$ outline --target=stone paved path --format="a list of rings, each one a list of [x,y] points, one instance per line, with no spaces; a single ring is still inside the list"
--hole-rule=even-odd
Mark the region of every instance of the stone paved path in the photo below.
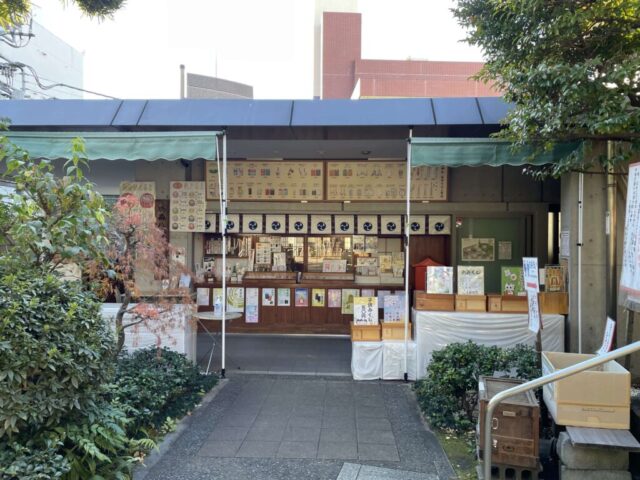
[[[450,465],[435,437],[421,422],[413,395],[407,384],[382,382],[358,382],[334,378],[237,375],[231,377],[228,383],[213,400],[195,413],[189,426],[157,464],[146,473],[145,480],[166,479],[326,479],[355,480],[381,478],[412,478],[423,480],[447,480],[454,475]]]

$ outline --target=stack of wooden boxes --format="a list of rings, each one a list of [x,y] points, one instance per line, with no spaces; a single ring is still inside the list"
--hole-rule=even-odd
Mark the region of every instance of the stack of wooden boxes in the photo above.
[[[505,473],[509,470],[518,474],[517,478],[537,478],[539,467],[539,435],[540,413],[539,405],[533,392],[526,392],[510,398],[500,403],[495,410],[490,427],[492,431],[492,465],[499,473],[499,478],[504,478]],[[478,457],[482,461],[484,449],[485,415],[488,403],[494,395],[524,382],[516,379],[487,377],[481,376],[479,382],[479,418],[477,432]]]

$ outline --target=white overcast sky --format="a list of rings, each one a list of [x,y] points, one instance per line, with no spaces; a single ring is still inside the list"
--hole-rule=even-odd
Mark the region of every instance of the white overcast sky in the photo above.
[[[179,64],[185,64],[188,72],[216,76],[253,85],[255,98],[313,98],[313,50],[314,0],[129,0],[113,19],[99,22],[82,16],[73,4],[64,5],[61,0],[34,0],[36,20],[59,37],[84,54],[84,88],[122,98],[177,98],[179,94]],[[449,0],[359,0],[358,9],[362,15],[362,58],[478,61],[482,59],[479,51],[459,41],[465,37],[449,10],[454,3]]]

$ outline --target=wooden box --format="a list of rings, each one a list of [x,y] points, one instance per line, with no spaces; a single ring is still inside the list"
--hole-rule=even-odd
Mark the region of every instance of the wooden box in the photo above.
[[[492,463],[533,468],[537,468],[539,453],[539,430],[540,412],[539,405],[533,392],[529,391],[510,398],[502,402],[496,407],[492,421]],[[498,393],[525,382],[517,379],[487,377],[481,376],[479,382],[479,452],[484,451],[485,414],[489,400]]]
[[[381,334],[382,340],[404,340],[405,334],[404,322],[381,322]],[[409,321],[407,328],[408,328],[408,339],[411,340],[412,338],[412,325]]]
[[[540,292],[539,297],[540,309],[543,314],[558,314],[567,315],[569,312],[569,301],[567,292]]]
[[[416,291],[414,293],[414,301],[413,305],[416,310],[435,311],[455,311],[455,296],[452,294],[431,294],[424,291]]]
[[[370,325],[355,325],[351,321],[351,341],[381,341],[381,329],[380,324]]]
[[[455,295],[455,311],[478,312],[487,312],[487,297],[484,295],[461,295],[457,294],[459,295]]]
[[[488,311],[498,313],[502,312],[505,313],[528,313],[528,304],[526,296],[506,295],[488,295]]]
[[[630,372],[614,361],[610,361],[602,365],[547,385],[543,386],[543,398],[555,422],[559,425],[615,429],[630,429]],[[553,352],[542,352],[542,375],[548,374],[594,357],[596,355]]]

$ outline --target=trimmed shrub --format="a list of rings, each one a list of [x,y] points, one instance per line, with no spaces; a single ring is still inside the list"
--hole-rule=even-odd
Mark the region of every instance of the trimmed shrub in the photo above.
[[[115,382],[111,390],[112,401],[125,410],[131,422],[128,429],[131,434],[136,435],[140,429],[150,428],[160,430],[168,418],[178,418],[189,412],[198,402],[202,395],[216,384],[218,378],[200,374],[198,368],[183,355],[166,349],[151,348],[137,351],[129,355],[123,355],[118,359]]]
[[[41,429],[58,426],[68,414],[86,409],[95,402],[103,384],[111,380],[112,368],[113,334],[100,315],[100,306],[91,293],[83,291],[77,283],[64,283],[53,274],[34,268],[15,268],[6,262],[0,262],[0,437],[24,434],[25,438]]]
[[[512,372],[516,377],[526,379],[534,378],[540,375],[536,351],[533,348],[521,345],[508,349],[501,349],[495,346],[483,346],[471,342],[465,343],[455,343],[433,353],[432,359],[427,369],[427,377],[417,382],[415,388],[419,404],[433,426],[439,428],[451,428],[462,432],[473,428],[476,420],[476,410],[478,398],[478,380],[481,375],[492,375],[497,371]]]

